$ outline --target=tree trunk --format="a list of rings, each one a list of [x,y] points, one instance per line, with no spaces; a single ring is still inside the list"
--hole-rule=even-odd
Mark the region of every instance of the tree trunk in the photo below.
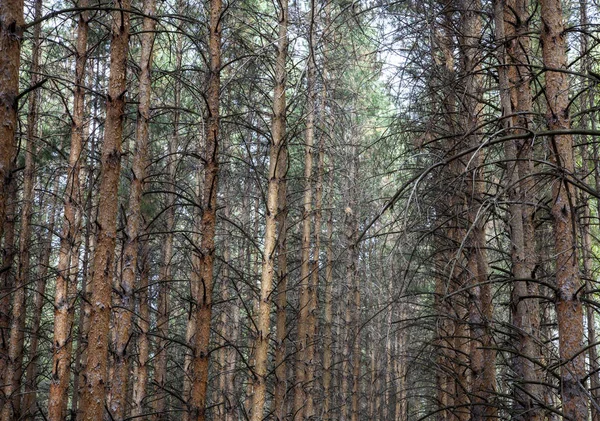
[[[0,119],[3,123],[0,127],[0,241],[4,235],[4,227],[7,220],[7,206],[11,197],[9,187],[11,183],[13,166],[16,150],[17,110],[17,99],[19,88],[19,78],[20,56],[24,22],[23,11],[24,5],[22,0],[15,0],[11,1],[2,1],[0,9],[0,49],[3,53],[0,62]]]
[[[285,141],[286,132],[286,99],[285,95],[286,83],[287,33],[287,0],[280,3],[279,20],[279,32],[275,70],[275,81],[273,107],[272,136],[272,142],[269,147],[269,161],[265,232],[261,277],[260,298],[258,305],[257,332],[254,347],[255,353],[251,421],[259,421],[263,420],[266,397],[268,352],[270,339],[270,324],[272,288],[275,271],[275,253],[277,245],[277,228],[279,204],[279,189],[282,183],[281,176],[285,176],[285,168],[278,168],[288,163],[283,156],[282,146]],[[279,220],[280,225],[286,225],[284,221]]]
[[[313,397],[305,391],[310,362],[307,358],[307,346],[309,345],[308,328],[311,302],[310,297],[310,273],[311,267],[310,263],[311,233],[313,153],[315,116],[315,93],[316,65],[315,60],[316,48],[315,21],[317,12],[315,0],[311,0],[309,39],[309,52],[307,66],[307,113],[305,135],[305,157],[302,226],[301,249],[300,292],[299,316],[297,324],[298,328],[298,346],[296,366],[296,373],[293,411],[294,419],[304,420],[305,416],[304,411],[305,405],[312,406],[307,402]]]
[[[323,419],[328,420],[333,419],[332,414],[332,384],[333,352],[333,337],[332,333],[333,317],[333,296],[332,292],[333,286],[333,202],[333,186],[334,176],[333,165],[330,164],[329,169],[328,192],[328,197],[330,198],[327,222],[327,236],[326,257],[325,276],[324,307],[323,368]]]
[[[137,340],[138,350],[138,354],[137,363],[134,367],[131,418],[140,417],[144,412],[143,403],[147,393],[148,366],[149,358],[149,347],[150,349],[148,334],[150,330],[150,318],[148,290],[149,278],[149,261],[148,241],[143,241],[140,246],[141,248],[141,253],[138,258],[140,284],[137,295],[139,320],[139,331]]]
[[[491,287],[487,280],[488,273],[487,262],[484,203],[485,185],[483,166],[484,162],[483,152],[480,148],[469,161],[473,169],[466,168],[468,181],[465,186],[465,192],[467,207],[468,237],[464,242],[469,248],[467,266],[469,281],[469,318],[471,333],[470,347],[471,389],[471,420],[480,421],[498,416],[493,400],[496,388],[495,364],[496,354],[492,348],[491,325],[493,316]],[[478,147],[481,143],[481,134],[477,132],[482,123],[483,105],[480,98],[483,93],[479,48],[481,36],[481,5],[479,1],[473,2],[466,0],[461,2],[461,33],[460,46],[465,88],[462,113],[462,123],[468,147]]]
[[[38,355],[38,348],[41,330],[41,326],[43,309],[46,300],[45,296],[47,277],[52,251],[52,241],[55,224],[59,194],[59,179],[57,176],[53,192],[53,197],[50,208],[50,213],[47,225],[47,233],[43,241],[44,246],[40,258],[40,265],[37,274],[37,279],[34,300],[34,310],[32,318],[31,336],[29,350],[29,363],[27,367],[25,385],[25,393],[23,403],[23,412],[27,420],[33,421],[38,410],[37,405],[38,380],[40,355]]]
[[[9,346],[9,360],[5,395],[9,402],[4,408],[3,419],[7,420],[11,418],[18,419],[21,415],[21,379],[23,372],[23,352],[26,309],[26,289],[29,283],[30,269],[30,251],[31,219],[34,197],[35,165],[34,159],[35,153],[35,139],[37,135],[37,119],[39,90],[34,90],[29,95],[29,108],[27,118],[27,127],[25,153],[25,163],[21,217],[21,230],[19,240],[19,261],[15,291],[13,295],[13,304]],[[39,66],[40,24],[34,27],[30,86],[34,88],[38,81]],[[41,0],[35,0],[35,12],[36,20],[41,14]]]
[[[215,237],[219,165],[218,154],[220,120],[219,107],[220,103],[221,39],[222,0],[210,0],[209,7],[209,34],[208,51],[210,55],[207,100],[207,108],[208,117],[205,147],[205,172],[202,205],[201,234],[199,271],[201,278],[198,289],[196,322],[196,337],[193,364],[193,380],[191,396],[191,413],[196,421],[204,421],[206,417],[206,403],[208,380],[210,329],[212,310],[212,300],[214,268]]]
[[[106,396],[108,348],[108,337],[110,318],[112,279],[114,267],[114,255],[116,239],[116,221],[118,205],[118,192],[121,161],[121,150],[126,89],[126,73],[130,22],[129,17],[130,0],[121,0],[114,5],[124,11],[117,11],[112,14],[112,34],[110,50],[110,70],[108,95],[106,105],[106,118],[101,163],[101,173],[97,222],[97,238],[92,271],[92,292],[90,326],[88,337],[87,362],[85,368],[86,383],[83,397],[84,409],[83,420],[88,421],[103,420]]]
[[[76,241],[80,227],[81,203],[80,183],[81,159],[84,141],[85,75],[87,56],[88,18],[86,12],[80,12],[77,30],[75,90],[68,172],[64,206],[64,218],[60,243],[55,296],[54,332],[53,349],[53,370],[48,403],[48,418],[52,421],[63,420],[66,415],[63,411],[66,406],[70,372],[71,340],[71,327],[69,323],[72,303],[68,293],[70,273],[77,273],[77,256],[74,252]],[[79,7],[87,7],[87,0],[80,0]]]
[[[551,212],[554,220],[556,263],[556,292],[555,305],[558,323],[559,343],[559,351],[561,362],[561,392],[564,417],[570,420],[585,420],[588,416],[588,400],[584,386],[586,374],[585,367],[585,355],[582,351],[583,339],[583,306],[577,295],[581,288],[581,283],[577,253],[577,222],[573,215],[575,211],[575,197],[574,190],[568,179],[574,173],[573,144],[572,134],[554,135],[550,139],[553,162],[556,166],[556,178],[553,183]],[[542,31],[541,36],[543,62],[546,69],[545,76],[545,96],[547,103],[546,117],[549,130],[570,130],[569,108],[569,90],[567,74],[562,72],[568,68],[562,6],[560,0],[541,0]]]
[[[131,338],[132,317],[134,313],[134,292],[136,288],[136,276],[138,272],[138,251],[140,247],[140,236],[144,231],[144,218],[142,210],[142,197],[145,187],[146,169],[149,163],[148,154],[150,112],[151,100],[151,72],[154,40],[156,24],[154,17],[156,9],[154,0],[145,0],[143,6],[144,17],[143,22],[143,31],[141,43],[138,116],[136,127],[136,140],[132,171],[132,178],[129,199],[129,214],[127,218],[126,239],[123,255],[123,268],[120,285],[117,289],[118,296],[113,315],[115,327],[115,337],[113,346],[114,358],[114,376],[111,381],[110,400],[110,407],[111,415],[114,420],[120,420],[124,418],[126,408],[127,386],[131,353],[127,349],[128,345],[133,342]],[[140,407],[134,401],[134,408]]]
[[[13,167],[16,151],[17,110],[18,106],[20,54],[24,22],[23,11],[24,5],[22,0],[0,2],[0,50],[2,54],[0,60],[0,121],[4,122],[0,126],[0,241],[4,238],[2,267],[4,283],[2,293],[3,297],[0,310],[1,314],[2,344],[0,351],[0,371],[3,385],[10,388],[12,382],[8,376],[9,372],[5,369],[10,365],[10,355],[8,341],[10,323],[10,295],[11,287],[7,282],[14,255],[11,251],[14,239],[10,220],[15,197],[16,187],[13,175]]]

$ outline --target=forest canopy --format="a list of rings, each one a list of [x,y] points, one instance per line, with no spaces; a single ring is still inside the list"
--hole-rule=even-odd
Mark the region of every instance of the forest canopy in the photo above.
[[[597,0],[356,0],[0,0],[0,420],[296,421],[301,420],[466,420],[600,421],[600,364],[597,332],[600,255],[600,106],[600,5]]]

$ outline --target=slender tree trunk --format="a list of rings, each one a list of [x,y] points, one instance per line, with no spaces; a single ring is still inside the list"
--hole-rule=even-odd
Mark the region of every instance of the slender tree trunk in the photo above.
[[[0,404],[0,417],[6,398],[4,387],[8,382],[9,348],[11,321],[11,304],[15,280],[15,274],[13,268],[14,261],[16,254],[16,246],[15,241],[17,213],[17,182],[16,177],[12,177],[7,187],[8,191],[6,195],[9,201],[6,206],[6,218],[4,226],[5,235],[3,249],[3,272],[0,273],[2,285],[2,295],[0,298],[1,309],[0,309],[2,337],[0,360],[0,375],[2,394]]]
[[[141,253],[138,257],[139,273],[140,283],[137,295],[139,322],[139,331],[137,340],[138,348],[138,355],[137,362],[134,366],[131,418],[140,417],[144,412],[143,403],[147,393],[148,366],[150,345],[148,336],[150,329],[150,318],[148,290],[149,278],[149,258],[148,241],[141,241]]]
[[[154,419],[158,421],[166,420],[169,416],[166,412],[167,406],[167,374],[168,352],[167,348],[170,343],[168,338],[170,319],[170,287],[172,280],[172,265],[175,216],[175,187],[176,167],[175,156],[179,144],[180,99],[180,73],[182,61],[182,38],[180,34],[177,39],[175,72],[176,76],[174,94],[174,112],[173,119],[174,131],[169,143],[167,163],[168,181],[166,200],[167,206],[165,235],[162,253],[163,253],[159,289],[157,319],[158,340],[155,361],[154,383],[156,388],[156,396],[154,400]]]
[[[196,322],[196,337],[193,364],[193,380],[191,398],[191,411],[195,420],[202,421],[206,419],[206,403],[208,380],[210,329],[212,310],[212,300],[214,267],[215,237],[219,164],[218,155],[220,120],[219,107],[220,103],[221,43],[222,0],[210,0],[209,7],[209,35],[208,50],[210,58],[207,99],[208,112],[208,120],[205,147],[205,172],[202,205],[201,236],[200,250],[201,254],[199,265],[201,278],[198,289]]]
[[[129,0],[119,0],[114,6],[124,11],[117,11],[112,14],[112,35],[110,51],[110,65],[109,87],[106,108],[106,117],[101,161],[102,167],[99,194],[98,214],[96,223],[98,231],[93,263],[91,313],[88,341],[87,360],[85,368],[86,384],[83,398],[85,411],[82,418],[86,421],[95,421],[103,419],[106,401],[108,346],[108,335],[110,320],[112,277],[114,266],[114,256],[116,237],[117,200],[121,161],[121,150],[126,89],[126,72],[130,23],[129,14],[130,5]]]
[[[127,350],[129,344],[133,343],[131,336],[132,319],[134,310],[134,292],[136,288],[136,276],[138,272],[138,252],[140,248],[140,236],[144,231],[144,219],[142,209],[142,197],[145,187],[146,168],[148,167],[148,152],[151,97],[151,73],[154,39],[156,6],[154,0],[145,0],[143,6],[144,17],[143,22],[143,31],[141,44],[138,115],[136,129],[136,140],[132,171],[132,178],[129,199],[129,214],[127,218],[126,239],[123,255],[123,268],[121,282],[117,290],[118,296],[113,314],[115,327],[115,337],[113,346],[114,358],[114,372],[110,392],[110,407],[111,415],[114,420],[121,420],[125,417],[128,378],[131,352]],[[134,408],[138,408],[134,401]]]
[[[86,12],[80,12],[77,31],[75,89],[70,152],[64,207],[64,218],[60,243],[55,296],[54,333],[53,348],[53,372],[48,403],[48,418],[52,421],[63,420],[66,415],[63,411],[66,406],[70,371],[71,339],[71,328],[69,321],[72,310],[72,302],[68,292],[71,273],[76,273],[78,259],[75,253],[76,240],[80,226],[81,204],[80,181],[81,161],[84,139],[84,118],[85,72],[87,57],[88,18]],[[86,7],[88,0],[80,0],[79,7]]]
[[[26,308],[26,288],[29,283],[30,269],[30,251],[31,220],[34,197],[35,165],[34,159],[35,153],[35,139],[37,135],[37,104],[40,90],[29,93],[29,108],[27,118],[27,127],[25,153],[25,162],[21,216],[21,228],[19,240],[19,262],[15,290],[13,294],[13,303],[9,347],[9,361],[6,379],[6,387],[5,396],[9,400],[2,414],[3,420],[14,419],[19,419],[21,415],[21,379],[23,372],[23,354]],[[34,27],[34,45],[32,51],[32,58],[30,86],[34,88],[38,81],[39,66],[40,24]],[[41,0],[37,0],[35,4],[35,16],[39,17],[41,13]]]
[[[34,300],[34,310],[32,318],[31,336],[29,350],[29,363],[26,370],[25,391],[23,402],[23,412],[27,420],[33,421],[38,410],[36,404],[37,400],[39,365],[40,355],[38,355],[38,349],[40,337],[43,308],[46,301],[45,293],[46,289],[47,277],[52,251],[52,239],[54,231],[59,194],[59,179],[57,176],[53,192],[53,198],[50,208],[50,213],[47,225],[47,234],[44,238],[43,242],[44,246],[40,258],[40,265],[37,274],[37,279]]]
[[[508,193],[509,200],[512,270],[515,279],[511,299],[511,316],[518,339],[516,343],[516,353],[512,359],[512,369],[515,371],[513,417],[518,420],[530,419],[536,421],[542,418],[541,408],[535,404],[540,397],[539,390],[540,379],[534,362],[542,357],[538,344],[539,334],[539,308],[537,286],[534,282],[526,280],[535,276],[533,272],[536,262],[535,243],[532,211],[525,203],[532,193],[531,162],[532,152],[529,140],[509,141],[505,144],[506,157],[509,161],[507,180],[509,184]],[[527,68],[529,49],[527,9],[528,1],[518,0],[500,0],[495,2],[496,38],[500,46],[500,66],[499,70],[501,103],[503,111],[504,126],[508,133],[526,133],[532,100],[529,85],[529,72]]]
[[[269,147],[269,160],[265,231],[264,236],[264,247],[261,276],[260,299],[258,306],[257,329],[254,347],[255,353],[251,421],[261,421],[264,416],[264,409],[266,398],[268,353],[270,338],[270,324],[272,288],[275,271],[275,253],[277,245],[277,227],[279,206],[280,202],[278,197],[281,184],[280,176],[284,175],[285,168],[277,168],[281,165],[286,165],[287,161],[283,156],[282,146],[285,141],[286,132],[286,99],[285,95],[286,83],[287,33],[287,0],[283,0],[279,14],[279,35],[275,68],[275,79],[272,130],[272,142]]]
[[[96,141],[94,135],[90,139],[91,144],[86,169],[87,183],[86,190],[87,191],[85,208],[88,214],[85,226],[84,251],[82,262],[82,273],[81,290],[82,298],[80,302],[77,338],[78,346],[76,352],[75,364],[76,364],[72,404],[72,411],[76,416],[76,421],[81,421],[85,412],[85,403],[83,400],[84,388],[79,386],[85,384],[85,364],[87,360],[87,350],[91,308],[90,304],[91,300],[92,292],[90,279],[92,275],[91,273],[90,264],[94,254],[95,246],[94,226],[92,222],[96,220],[97,210],[97,205],[95,193],[95,163],[94,158],[96,150]],[[95,114],[97,108],[97,98],[91,104]]]
[[[493,316],[491,287],[487,280],[488,273],[486,245],[484,204],[485,184],[483,167],[484,163],[483,151],[478,150],[470,161],[473,170],[466,168],[469,173],[465,194],[468,206],[467,215],[470,233],[465,243],[469,246],[467,268],[470,280],[469,317],[471,332],[470,350],[471,386],[471,420],[480,421],[498,416],[493,400],[496,388],[495,381],[495,364],[496,354],[493,350],[490,324]],[[463,102],[463,127],[469,147],[478,147],[481,143],[480,135],[477,131],[481,124],[483,106],[480,98],[483,93],[479,48],[481,36],[481,5],[479,1],[473,2],[465,0],[461,4],[461,36],[460,45],[465,84],[465,93]]]
[[[29,363],[27,367],[25,383],[25,394],[23,400],[23,414],[32,420],[37,409],[34,404],[36,402],[37,382],[39,359],[37,354],[43,306],[45,302],[44,298],[47,272],[52,248],[51,249],[52,234],[54,230],[55,216],[59,188],[55,188],[48,224],[48,233],[45,238],[44,245],[40,258],[41,267],[38,271],[33,305],[34,309],[32,319],[31,336],[29,350]],[[31,86],[35,86],[38,82],[40,51],[40,42],[41,24],[34,26],[31,73]],[[29,100],[28,127],[28,140],[37,137],[38,92],[31,92]],[[35,0],[34,20],[38,21],[41,16],[42,0]],[[55,185],[58,187],[58,177]]]
[[[584,353],[582,352],[583,338],[583,306],[577,295],[581,288],[581,283],[577,254],[577,222],[573,215],[576,201],[573,187],[567,179],[574,173],[573,142],[572,135],[555,135],[550,138],[553,161],[556,166],[556,178],[553,183],[552,198],[552,215],[554,219],[556,263],[556,293],[555,304],[558,324],[559,350],[561,362],[561,382],[562,408],[565,418],[572,420],[584,420],[588,418],[588,400],[584,386],[586,374]],[[569,130],[571,126],[569,116],[569,90],[567,74],[562,71],[567,69],[567,55],[562,6],[560,0],[541,0],[541,13],[542,25],[541,40],[544,66],[548,69],[545,73],[545,96],[547,103],[547,122],[549,130]]]
[[[333,419],[332,414],[332,397],[333,393],[332,388],[333,350],[333,337],[332,333],[333,321],[333,296],[332,292],[333,286],[333,196],[333,187],[334,175],[333,166],[331,163],[329,167],[328,196],[330,199],[327,223],[327,238],[326,255],[325,278],[324,306],[323,371],[323,419],[328,420]]]
[[[313,155],[315,116],[315,90],[316,68],[315,58],[316,50],[315,28],[316,10],[315,0],[311,0],[309,39],[309,54],[307,62],[307,114],[305,134],[305,158],[301,248],[300,293],[300,305],[298,323],[298,353],[296,365],[296,374],[293,413],[295,419],[301,420],[305,419],[304,408],[312,397],[307,393],[306,384],[310,362],[307,358],[308,330],[310,307],[310,273],[311,267],[310,263],[311,233]]]
[[[4,227],[7,220],[7,206],[11,198],[9,185],[11,184],[13,166],[16,150],[17,110],[17,99],[19,88],[19,78],[20,56],[24,22],[23,11],[24,5],[22,0],[3,0],[0,4],[0,51],[3,52],[0,61],[0,119],[3,123],[0,127],[0,241],[4,235]]]
[[[285,139],[282,145],[277,169],[279,173],[277,177],[280,183],[279,187],[277,216],[278,230],[278,237],[277,252],[278,256],[277,271],[276,320],[275,376],[273,409],[276,421],[282,421],[287,418],[286,403],[287,399],[287,354],[286,350],[287,332],[287,300],[288,278],[287,250],[287,234],[288,224],[287,219],[288,211],[286,178],[288,162],[288,151]]]
[[[10,372],[6,369],[10,364],[10,360],[8,339],[10,324],[10,297],[11,285],[7,283],[13,258],[12,248],[14,239],[11,234],[12,227],[10,221],[16,188],[13,176],[13,167],[16,151],[17,112],[18,104],[20,55],[24,21],[23,12],[24,5],[22,0],[9,1],[5,0],[0,3],[0,49],[2,53],[0,57],[0,121],[4,122],[0,126],[0,242],[4,237],[2,271],[4,280],[2,293],[3,297],[0,310],[1,316],[2,342],[0,350],[0,373],[2,384],[9,387],[12,382],[8,376]]]

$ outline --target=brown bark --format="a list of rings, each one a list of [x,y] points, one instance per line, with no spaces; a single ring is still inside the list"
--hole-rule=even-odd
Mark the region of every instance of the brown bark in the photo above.
[[[277,254],[278,259],[277,264],[276,327],[275,372],[275,379],[273,409],[276,421],[284,421],[287,416],[286,406],[287,384],[287,366],[286,361],[287,355],[286,351],[287,327],[287,299],[288,277],[287,250],[287,232],[288,226],[287,217],[288,213],[287,206],[287,185],[286,178],[288,162],[288,150],[284,139],[279,157],[278,170],[279,187],[277,216],[278,232]]]
[[[90,324],[88,336],[87,361],[85,368],[86,383],[83,398],[84,406],[83,420],[94,421],[103,419],[106,396],[108,348],[108,337],[110,316],[112,280],[116,234],[117,201],[121,161],[121,150],[126,89],[126,72],[130,22],[129,17],[130,0],[119,0],[114,6],[124,10],[112,13],[109,86],[106,107],[105,129],[102,150],[98,213],[96,224],[98,230],[92,272],[92,290]]]
[[[138,304],[138,309],[139,321],[138,319],[139,331],[137,341],[138,351],[137,362],[134,366],[132,393],[132,401],[131,418],[140,417],[144,412],[143,403],[147,393],[148,366],[150,345],[148,335],[150,328],[150,315],[148,298],[149,270],[148,253],[149,255],[147,240],[141,243],[141,253],[138,257],[139,273],[139,288],[136,295]]]
[[[275,79],[272,124],[272,142],[269,147],[269,160],[265,231],[264,236],[264,245],[261,276],[260,299],[258,304],[257,329],[254,349],[255,353],[251,417],[251,421],[261,421],[264,416],[264,409],[266,398],[268,352],[270,337],[270,321],[273,281],[275,274],[275,253],[277,246],[277,228],[279,204],[279,189],[282,183],[281,176],[285,174],[285,168],[278,168],[288,163],[283,156],[282,146],[285,141],[286,119],[286,99],[285,95],[286,83],[287,33],[287,1],[280,2],[278,42],[275,69]]]
[[[73,304],[68,292],[70,275],[77,272],[76,238],[80,228],[81,203],[80,182],[81,160],[84,138],[84,120],[85,70],[87,57],[88,18],[86,12],[82,12],[79,16],[77,31],[75,88],[70,150],[67,183],[65,192],[64,215],[60,244],[55,296],[54,332],[53,347],[53,370],[48,403],[48,418],[52,421],[63,420],[66,415],[63,411],[66,407],[70,370],[71,344],[71,327],[69,322]],[[86,7],[88,0],[81,0],[79,6]]]
[[[26,370],[25,393],[23,400],[23,413],[27,420],[33,420],[38,410],[36,405],[38,388],[39,361],[38,348],[41,330],[42,314],[44,305],[46,301],[45,293],[50,259],[52,252],[52,240],[55,224],[57,207],[59,195],[59,179],[57,176],[53,192],[53,199],[51,203],[47,224],[47,233],[44,238],[43,242],[44,246],[40,256],[40,264],[37,274],[37,279],[33,304],[34,308],[31,325],[31,336],[29,350],[29,363]]]
[[[3,123],[0,127],[0,241],[4,235],[4,228],[7,218],[7,204],[11,198],[9,188],[11,182],[13,165],[16,151],[16,141],[15,137],[17,126],[17,99],[19,88],[19,78],[20,54],[24,22],[23,11],[24,5],[22,0],[4,0],[0,5],[0,49],[3,53],[0,62],[0,119]]]
[[[141,43],[138,116],[136,127],[136,139],[129,199],[129,213],[127,218],[126,239],[123,254],[123,268],[120,284],[117,289],[116,306],[113,311],[115,336],[113,345],[114,361],[114,376],[111,380],[109,406],[112,418],[119,421],[124,418],[126,408],[127,384],[129,375],[130,355],[127,348],[131,341],[132,318],[134,310],[134,292],[136,288],[136,276],[138,272],[138,252],[140,248],[140,236],[144,231],[144,219],[142,209],[142,197],[145,187],[146,169],[149,163],[148,151],[151,96],[151,73],[154,38],[154,33],[156,26],[156,21],[153,17],[156,12],[155,0],[145,0],[143,6],[143,31]],[[138,404],[133,403],[135,408],[139,408]]]
[[[78,318],[77,343],[78,343],[75,360],[75,369],[73,387],[72,411],[78,421],[82,420],[85,412],[85,404],[83,400],[84,388],[79,386],[85,384],[85,364],[87,360],[87,341],[90,323],[92,286],[90,281],[92,263],[95,247],[95,232],[93,223],[96,219],[97,211],[97,198],[95,194],[95,164],[96,140],[92,136],[90,140],[91,145],[86,168],[86,175],[87,179],[85,208],[90,210],[91,215],[86,218],[84,244],[84,253],[82,261],[82,268],[81,293],[83,298],[80,302]],[[96,97],[91,105],[94,110],[98,110]]]
[[[511,316],[517,338],[515,354],[512,358],[512,368],[515,372],[513,413],[513,417],[518,420],[524,419],[539,420],[542,416],[541,408],[535,404],[540,397],[539,390],[540,377],[534,361],[541,359],[541,351],[538,345],[539,325],[539,306],[535,281],[526,281],[535,276],[533,272],[536,263],[535,242],[532,210],[525,204],[532,193],[532,150],[530,146],[530,139],[515,141],[508,141],[505,145],[506,157],[509,161],[507,174],[510,219],[509,223],[512,247],[511,251],[512,271],[515,279],[511,299]],[[500,46],[500,92],[504,126],[508,133],[526,133],[532,101],[529,86],[529,72],[527,68],[529,49],[527,9],[528,1],[516,0],[496,1],[496,38]]]
[[[572,135],[565,134],[550,137],[553,162],[555,166],[556,177],[552,187],[552,207],[551,211],[554,221],[556,264],[556,292],[555,305],[558,324],[560,358],[562,363],[560,375],[563,415],[570,420],[583,420],[588,418],[588,401],[584,385],[586,373],[584,353],[581,352],[583,343],[583,306],[577,294],[580,290],[581,284],[577,254],[577,221],[573,215],[576,200],[573,187],[567,179],[574,174],[573,141]],[[541,0],[542,29],[541,34],[543,61],[545,68],[545,96],[547,104],[546,118],[549,130],[570,130],[569,108],[569,88],[567,74],[562,71],[567,69],[566,43],[561,2],[557,0]]]
[[[36,401],[37,387],[37,378],[39,370],[38,351],[39,337],[43,306],[45,302],[44,298],[47,272],[50,259],[52,234],[54,230],[55,218],[58,194],[58,177],[57,180],[48,223],[48,232],[44,239],[44,245],[40,257],[40,268],[37,273],[37,278],[33,305],[34,309],[32,317],[31,334],[29,350],[29,363],[26,370],[25,389],[25,394],[23,398],[23,414],[32,420],[37,409],[34,405]],[[40,43],[41,23],[34,27],[32,55],[31,76],[30,86],[35,86],[38,82],[40,50]],[[37,137],[37,128],[38,96],[37,92],[32,92],[29,101],[28,124],[28,140]],[[38,20],[41,16],[42,0],[35,0],[34,20]]]
[[[176,77],[174,93],[174,108],[173,121],[174,131],[169,143],[167,163],[168,183],[166,199],[167,206],[166,213],[166,225],[162,253],[162,263],[160,271],[160,279],[158,299],[157,322],[157,329],[158,339],[155,354],[155,369],[154,373],[155,397],[153,403],[155,420],[166,420],[168,416],[167,411],[167,374],[168,352],[167,348],[170,343],[168,338],[170,317],[170,288],[172,277],[173,242],[174,238],[173,230],[175,222],[175,175],[176,168],[175,155],[179,143],[180,99],[180,86],[178,74],[181,68],[182,57],[181,36],[177,38],[176,57]]]
[[[206,417],[206,403],[208,380],[210,328],[212,311],[213,274],[214,268],[215,236],[219,163],[218,159],[220,119],[219,107],[220,103],[221,41],[222,0],[210,0],[209,7],[209,71],[207,96],[208,116],[205,144],[205,170],[202,205],[201,233],[199,270],[201,278],[199,284],[197,300],[196,327],[196,337],[193,363],[193,380],[190,407],[193,418],[199,421],[204,421]]]
[[[39,90],[35,90],[29,94],[29,108],[27,118],[27,126],[25,150],[25,162],[21,218],[21,229],[19,239],[19,261],[13,302],[12,317],[10,328],[8,369],[5,381],[6,386],[5,397],[10,400],[5,407],[2,415],[5,420],[12,418],[17,419],[21,417],[21,379],[23,372],[23,356],[24,334],[26,310],[25,306],[26,298],[26,288],[29,283],[30,271],[30,252],[31,218],[33,209],[35,172],[35,139],[37,135],[37,119]],[[39,66],[40,24],[34,27],[30,86],[34,87],[38,81]],[[35,4],[35,14],[38,18],[41,13],[41,1],[37,0]]]
[[[0,128],[0,242],[4,238],[2,262],[3,276],[2,306],[0,310],[1,315],[2,343],[0,350],[0,369],[3,385],[12,383],[8,377],[7,367],[10,363],[8,339],[10,322],[10,296],[11,286],[8,282],[9,272],[14,255],[12,251],[14,238],[11,233],[14,228],[10,221],[16,188],[13,173],[13,167],[16,151],[17,109],[18,105],[20,54],[24,22],[23,11],[24,5],[22,0],[5,0],[0,3],[0,50],[2,54],[0,60],[0,119],[1,123]]]
[[[466,168],[468,181],[465,187],[467,206],[468,237],[465,242],[470,249],[467,252],[467,268],[469,280],[469,318],[471,333],[470,349],[471,389],[471,420],[478,421],[497,417],[497,412],[493,400],[496,388],[495,373],[495,362],[496,354],[493,350],[490,326],[493,316],[491,287],[487,280],[488,271],[486,245],[484,204],[485,184],[483,167],[484,159],[482,150],[478,150],[470,160],[471,168]],[[481,124],[483,109],[481,98],[483,92],[479,48],[481,36],[481,3],[466,0],[461,3],[461,35],[460,44],[462,64],[464,74],[465,92],[462,102],[462,123],[468,146],[475,147],[481,145],[481,136],[477,131]]]
[[[293,412],[295,419],[303,420],[305,417],[304,408],[313,397],[307,393],[307,379],[310,362],[307,358],[307,349],[309,345],[308,328],[311,302],[310,279],[311,263],[310,265],[311,232],[313,155],[315,116],[315,90],[316,68],[315,58],[316,50],[315,20],[316,16],[316,3],[312,0],[310,13],[309,48],[307,63],[307,93],[308,91],[305,137],[304,187],[302,220],[301,255],[300,286],[300,304],[298,323],[298,344]]]
[[[328,186],[330,201],[327,222],[327,237],[326,254],[325,277],[324,305],[323,352],[323,416],[324,420],[332,419],[332,377],[333,355],[333,337],[332,333],[333,317],[333,298],[332,294],[333,284],[333,210],[333,205],[332,196],[334,176],[333,165],[330,163]]]

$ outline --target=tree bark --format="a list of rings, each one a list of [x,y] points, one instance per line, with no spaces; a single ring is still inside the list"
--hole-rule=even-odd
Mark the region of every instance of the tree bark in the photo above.
[[[144,216],[142,210],[142,197],[145,187],[146,169],[149,164],[148,150],[152,79],[151,72],[156,21],[154,17],[156,10],[155,0],[145,0],[143,6],[144,17],[143,21],[140,62],[138,117],[136,127],[136,140],[129,199],[129,214],[127,218],[126,239],[123,254],[123,268],[120,284],[117,289],[117,295],[116,306],[113,311],[115,336],[113,345],[114,361],[114,376],[111,380],[110,399],[109,406],[113,420],[121,420],[125,417],[128,378],[131,352],[127,349],[131,341],[132,320],[134,312],[134,292],[136,288],[136,276],[138,272],[138,252],[140,248],[140,236],[144,231]],[[142,409],[134,402],[134,408]]]
[[[574,173],[573,142],[572,135],[566,134],[550,137],[552,155],[556,176],[552,188],[552,207],[551,212],[554,219],[555,248],[556,256],[556,289],[555,305],[558,324],[560,358],[562,363],[560,375],[563,415],[570,420],[584,420],[588,418],[588,401],[584,385],[586,375],[583,348],[583,307],[578,295],[581,287],[577,254],[577,220],[573,217],[576,200],[573,187],[568,180]],[[567,55],[562,6],[560,0],[541,0],[541,8],[542,30],[541,35],[543,62],[546,69],[545,76],[545,96],[547,104],[546,118],[549,130],[569,130],[571,126],[569,115],[569,90],[567,74],[562,71],[567,70]]]
[[[297,324],[298,328],[298,344],[293,412],[295,419],[303,420],[305,418],[304,409],[312,396],[305,391],[310,361],[307,360],[307,348],[309,344],[308,329],[311,300],[310,299],[310,274],[311,232],[313,155],[315,115],[315,91],[316,69],[315,57],[316,51],[315,21],[316,17],[316,7],[315,0],[311,0],[309,39],[309,49],[307,63],[307,113],[305,133],[305,153],[303,207],[302,216],[301,259],[300,282],[300,301],[299,316]]]
[[[218,157],[220,120],[219,105],[220,105],[221,41],[222,0],[209,0],[209,31],[208,50],[210,58],[209,65],[207,100],[207,110],[208,116],[205,146],[205,172],[202,203],[201,235],[199,271],[201,277],[198,288],[196,322],[196,337],[193,363],[193,380],[191,396],[190,409],[194,419],[201,421],[206,419],[206,403],[208,380],[210,329],[212,310],[212,300],[214,268],[215,238],[219,161]]]
[[[268,353],[270,338],[270,322],[273,281],[275,273],[275,253],[277,246],[277,228],[279,204],[279,189],[282,182],[281,177],[286,169],[278,167],[287,164],[287,160],[281,155],[285,153],[282,149],[286,134],[286,99],[285,95],[286,83],[287,33],[287,0],[280,3],[277,54],[275,66],[275,80],[272,123],[272,142],[269,147],[269,160],[265,231],[261,277],[260,298],[258,305],[257,329],[254,347],[255,352],[251,421],[261,421],[264,416],[264,409],[266,398]]]
[[[79,19],[77,29],[75,89],[68,171],[64,207],[64,217],[61,235],[55,295],[55,302],[52,376],[48,404],[48,418],[52,421],[59,421],[65,418],[64,408],[66,407],[70,370],[71,344],[71,328],[69,321],[72,310],[72,302],[68,292],[71,273],[77,273],[77,256],[75,252],[76,237],[80,228],[81,210],[80,173],[84,139],[85,81],[85,75],[87,55],[88,21],[87,13],[83,10],[79,15]],[[80,0],[79,7],[87,7],[87,0]]]
[[[83,397],[84,403],[83,421],[95,421],[103,419],[106,405],[107,366],[112,281],[116,235],[117,202],[121,161],[121,150],[126,89],[126,78],[129,32],[130,27],[129,14],[130,5],[129,0],[118,0],[114,6],[123,10],[112,13],[109,86],[106,107],[106,119],[102,150],[98,213],[96,224],[98,229],[93,265],[90,327],[88,337],[87,361],[85,368],[86,383]]]

